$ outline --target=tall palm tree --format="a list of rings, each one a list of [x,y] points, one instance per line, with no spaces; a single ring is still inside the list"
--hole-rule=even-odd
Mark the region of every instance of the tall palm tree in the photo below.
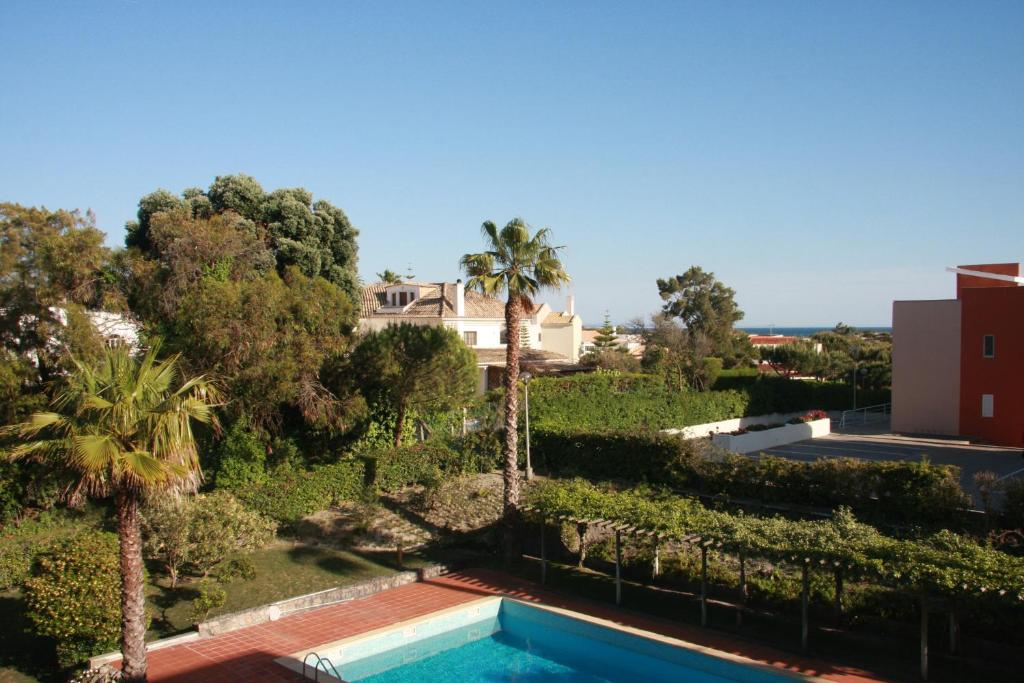
[[[492,296],[507,294],[505,309],[506,336],[506,361],[504,377],[505,399],[505,439],[503,449],[504,509],[506,525],[506,553],[512,553],[514,516],[519,506],[520,492],[517,459],[518,381],[520,365],[520,328],[523,315],[532,312],[534,298],[543,287],[557,288],[570,281],[558,256],[559,248],[549,244],[550,230],[542,227],[531,238],[530,227],[520,218],[513,218],[500,231],[492,221],[483,222],[481,229],[487,248],[484,252],[464,255],[460,262],[468,277],[467,286]]]
[[[107,349],[94,367],[75,361],[75,368],[67,378],[66,386],[53,402],[54,411],[33,414],[28,421],[5,430],[23,440],[12,452],[12,458],[40,458],[72,472],[74,483],[68,495],[114,496],[120,552],[123,672],[128,681],[145,681],[146,675],[144,582],[139,510],[142,495],[159,490],[177,491],[194,490],[201,475],[191,421],[217,426],[212,410],[218,399],[217,390],[201,377],[178,383],[177,356],[158,362],[155,347],[139,360],[123,348]]]

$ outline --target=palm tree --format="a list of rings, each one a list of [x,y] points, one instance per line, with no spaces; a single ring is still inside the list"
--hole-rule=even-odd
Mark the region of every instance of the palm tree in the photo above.
[[[28,422],[6,428],[6,432],[24,440],[11,451],[14,458],[44,459],[75,474],[69,497],[84,495],[114,498],[120,549],[123,671],[127,681],[145,681],[146,675],[144,582],[139,510],[142,495],[158,491],[180,492],[195,489],[201,475],[191,421],[218,426],[212,410],[219,398],[216,389],[200,377],[178,383],[177,357],[157,361],[158,344],[140,360],[123,348],[107,349],[94,367],[76,361],[65,387],[53,402],[54,411],[33,414]]]
[[[531,238],[530,227],[520,218],[514,218],[499,231],[492,221],[483,222],[482,233],[488,249],[484,252],[464,255],[460,262],[468,277],[467,286],[492,296],[508,293],[505,308],[506,338],[506,361],[504,377],[505,399],[505,439],[503,448],[504,464],[504,509],[506,525],[506,553],[511,554],[514,540],[514,517],[519,505],[520,492],[517,459],[518,382],[520,359],[520,326],[523,315],[533,311],[533,299],[543,287],[559,287],[570,280],[558,257],[559,248],[549,244],[550,229],[540,229]]]

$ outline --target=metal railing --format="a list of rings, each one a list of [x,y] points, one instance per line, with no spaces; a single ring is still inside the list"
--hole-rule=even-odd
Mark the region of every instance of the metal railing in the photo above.
[[[310,668],[309,661],[312,656],[316,660],[312,665],[312,669],[314,674],[313,681],[319,681],[319,672],[332,675],[336,681],[344,681],[329,658],[320,656],[315,652],[310,652],[303,658],[302,665],[302,674],[304,679],[308,678],[307,671]]]
[[[865,424],[869,422],[869,416],[888,417],[891,413],[892,408],[891,403],[884,403],[860,408],[846,410],[842,412],[839,422],[839,427],[843,428],[858,421],[858,413],[860,416],[859,424]]]

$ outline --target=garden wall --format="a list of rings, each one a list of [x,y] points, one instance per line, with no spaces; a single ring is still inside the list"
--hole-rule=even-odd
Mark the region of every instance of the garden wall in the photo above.
[[[712,435],[712,441],[715,445],[736,453],[744,454],[761,451],[773,447],[828,435],[830,431],[831,419],[826,418],[797,424],[785,424],[781,426],[761,431],[754,431],[741,434],[733,434],[725,433]]]
[[[685,439],[701,438],[722,433],[727,433],[758,424],[783,424],[792,418],[802,416],[807,411],[799,411],[787,413],[775,413],[764,415],[733,418],[729,419],[678,428],[660,430],[664,433],[675,436],[680,436]]]

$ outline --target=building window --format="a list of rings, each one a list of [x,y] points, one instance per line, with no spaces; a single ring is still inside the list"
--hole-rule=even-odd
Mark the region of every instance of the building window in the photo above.
[[[995,335],[984,335],[983,340],[983,357],[988,358],[995,358]]]
[[[404,306],[408,303],[408,294],[405,292],[399,292],[399,305]]]
[[[466,345],[474,348],[477,344],[477,331],[464,331],[463,334],[463,339]]]
[[[984,418],[992,418],[994,415],[994,394],[983,394],[981,404],[981,416]]]

